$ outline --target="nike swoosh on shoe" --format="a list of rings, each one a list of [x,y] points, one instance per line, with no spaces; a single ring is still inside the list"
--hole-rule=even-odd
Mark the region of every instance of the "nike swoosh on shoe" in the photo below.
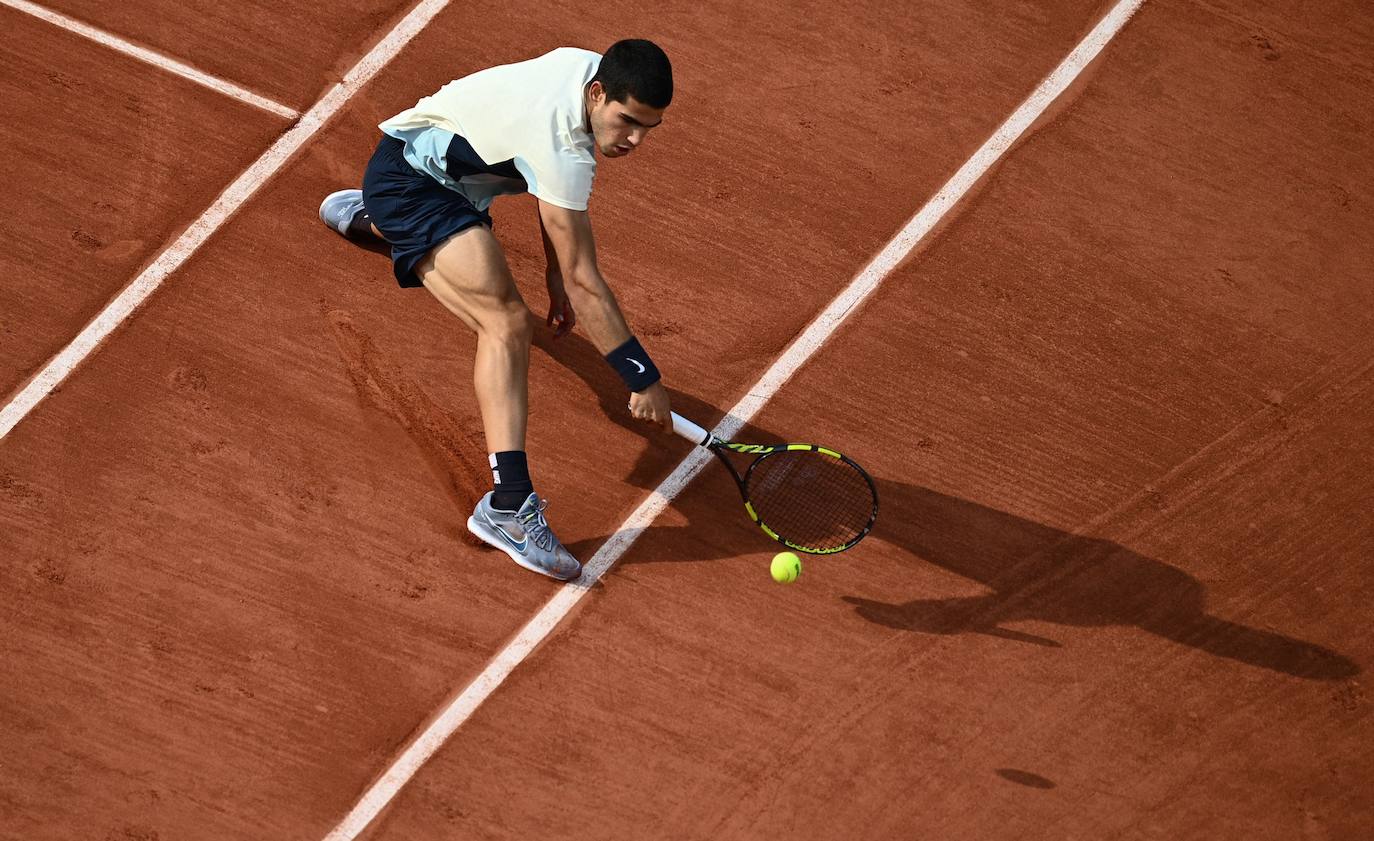
[[[507,533],[499,524],[491,523],[492,528],[504,539],[520,553],[524,553],[528,545],[528,536],[518,542]]]

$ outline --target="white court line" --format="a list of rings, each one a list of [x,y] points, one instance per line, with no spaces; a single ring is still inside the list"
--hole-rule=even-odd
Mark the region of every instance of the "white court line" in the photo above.
[[[134,44],[114,35],[25,0],[0,0],[0,3],[86,37],[101,44],[188,79],[201,85],[287,119],[295,119],[298,115],[297,111],[226,81],[205,73],[176,60]]]
[[[881,281],[918,245],[1115,36],[1146,0],[1121,0],[915,216],[794,341],[720,423],[716,433],[727,439],[733,437],[876,289]],[[436,717],[379,778],[324,841],[354,841],[397,793],[572,609],[712,457],[708,451],[697,447],[638,507],[586,565],[582,577],[564,586]]]
[[[26,384],[0,412],[0,440],[72,372],[88,355],[176,270],[361,88],[443,9],[451,0],[422,0],[397,26],[350,69],[343,79],[302,116],[299,121],[227,187],[205,211],[125,289],[109,303],[81,333]]]

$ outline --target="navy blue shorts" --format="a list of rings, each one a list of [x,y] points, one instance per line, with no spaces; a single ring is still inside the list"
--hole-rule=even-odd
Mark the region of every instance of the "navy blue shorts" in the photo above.
[[[493,226],[490,214],[475,208],[464,196],[443,186],[429,176],[414,169],[403,157],[403,142],[384,134],[367,166],[363,181],[363,201],[372,222],[391,245],[394,274],[400,286],[409,288],[423,286],[414,269],[433,249],[457,233],[475,225]]]

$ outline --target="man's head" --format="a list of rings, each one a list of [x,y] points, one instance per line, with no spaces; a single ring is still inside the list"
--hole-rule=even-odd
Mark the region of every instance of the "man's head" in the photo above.
[[[666,55],[658,46],[647,40],[629,39],[616,42],[604,54],[596,74],[587,88],[586,105],[589,121],[597,148],[604,156],[617,157],[627,154],[642,143],[649,130],[659,124],[672,98],[673,88],[671,66]]]

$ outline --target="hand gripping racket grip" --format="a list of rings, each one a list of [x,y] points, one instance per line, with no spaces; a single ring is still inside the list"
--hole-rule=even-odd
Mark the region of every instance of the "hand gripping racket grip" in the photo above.
[[[670,414],[673,422],[673,431],[678,435],[690,441],[699,446],[708,446],[714,437],[710,432],[691,421],[674,412]]]

